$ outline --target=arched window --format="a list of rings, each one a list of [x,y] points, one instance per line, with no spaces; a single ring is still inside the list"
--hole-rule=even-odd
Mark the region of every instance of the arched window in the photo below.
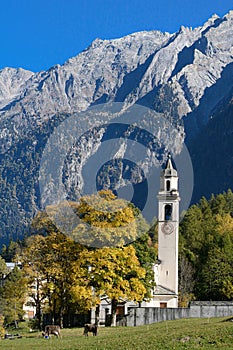
[[[170,204],[166,204],[165,207],[165,211],[164,215],[165,214],[164,216],[166,221],[171,220],[172,218],[172,205]]]
[[[166,183],[166,191],[170,191],[170,184],[171,186],[170,180],[167,180]]]

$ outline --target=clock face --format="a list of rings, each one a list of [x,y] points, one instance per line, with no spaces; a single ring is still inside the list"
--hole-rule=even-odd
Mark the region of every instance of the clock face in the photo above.
[[[172,224],[172,223],[167,222],[162,224],[162,228],[161,228],[163,233],[168,235],[172,233],[174,229],[173,225]]]

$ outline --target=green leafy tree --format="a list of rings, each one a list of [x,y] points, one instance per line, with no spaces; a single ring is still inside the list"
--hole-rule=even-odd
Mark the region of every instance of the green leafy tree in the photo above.
[[[184,254],[180,254],[179,259],[179,306],[182,307],[188,307],[189,302],[194,299],[194,293],[193,295],[194,290],[194,286],[195,282],[194,277],[194,269],[191,262],[188,259]]]
[[[189,255],[190,260],[195,261],[199,253],[203,246],[204,235],[203,218],[203,214],[201,208],[194,204],[186,213],[180,226],[180,237],[181,235],[180,244],[180,251],[186,248],[186,254]]]
[[[26,282],[21,271],[16,265],[13,270],[8,274],[1,289],[1,301],[3,312],[5,318],[5,322],[8,323],[15,322],[15,327],[18,328],[17,320],[22,319],[24,314],[23,305],[26,299]]]
[[[3,284],[3,280],[4,278],[8,273],[9,272],[5,261],[0,255],[0,286],[1,288]]]
[[[232,293],[232,287],[233,279],[232,274],[233,258],[233,220],[232,216],[233,212],[233,195],[231,189],[225,193],[213,196],[208,201],[203,197],[198,204],[191,207],[187,212],[180,226],[180,256],[186,257],[194,269],[194,291],[196,299],[210,300],[230,300]]]
[[[220,249],[215,247],[209,252],[207,260],[200,273],[198,286],[199,288],[199,294],[202,300],[230,300],[232,296],[233,279],[232,266],[228,261],[227,257],[223,249]]]
[[[10,262],[14,260],[14,258],[18,251],[20,247],[20,244],[18,240],[18,242],[12,241],[11,240],[8,246],[7,246],[4,244],[2,248],[1,253],[2,259],[3,257],[6,262]]]
[[[4,323],[4,316],[0,314],[0,340],[2,337],[3,339],[5,334]]]
[[[153,243],[152,239],[148,233],[144,233],[144,234],[137,239],[137,240],[132,243],[133,248],[134,247],[136,255],[139,261],[141,266],[145,269],[146,274],[145,275],[144,281],[144,285],[146,289],[146,293],[144,297],[149,299],[151,296],[151,291],[154,286],[155,287],[153,266],[157,258],[157,245]]]

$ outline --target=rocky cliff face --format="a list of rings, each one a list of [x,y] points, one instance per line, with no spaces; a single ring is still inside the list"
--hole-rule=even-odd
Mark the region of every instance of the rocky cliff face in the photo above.
[[[163,114],[173,123],[178,126],[182,136],[184,122],[187,141],[191,146],[206,127],[217,110],[231,93],[233,86],[232,72],[233,68],[233,10],[221,19],[215,14],[202,26],[194,29],[181,27],[179,32],[171,34],[157,31],[135,33],[119,39],[111,40],[96,39],[88,48],[77,56],[70,59],[62,66],[57,65],[46,71],[34,73],[20,69],[6,68],[0,71],[0,150],[1,154],[0,175],[1,228],[2,239],[21,236],[35,212],[40,206],[40,197],[38,185],[38,174],[41,155],[48,137],[52,130],[70,113],[84,111],[90,106],[108,102],[122,102],[125,110],[135,104],[143,105]],[[207,194],[204,187],[198,193]],[[202,150],[195,148],[195,155]],[[221,116],[216,118],[220,123]]]

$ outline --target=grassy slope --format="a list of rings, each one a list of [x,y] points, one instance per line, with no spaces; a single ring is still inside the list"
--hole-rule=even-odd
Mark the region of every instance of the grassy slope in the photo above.
[[[0,340],[0,349],[35,350],[39,349],[54,350],[101,350],[133,350],[155,350],[210,349],[223,349],[228,350],[233,349],[233,321],[223,322],[227,319],[191,319],[171,321],[153,324],[148,326],[134,327],[100,328],[98,336],[94,338],[91,334],[87,339],[82,334],[84,330],[79,328],[71,329],[62,329],[62,339],[57,339],[53,337],[50,339],[45,339],[38,333],[27,333],[19,330],[18,333],[23,335],[23,339],[5,340]]]

